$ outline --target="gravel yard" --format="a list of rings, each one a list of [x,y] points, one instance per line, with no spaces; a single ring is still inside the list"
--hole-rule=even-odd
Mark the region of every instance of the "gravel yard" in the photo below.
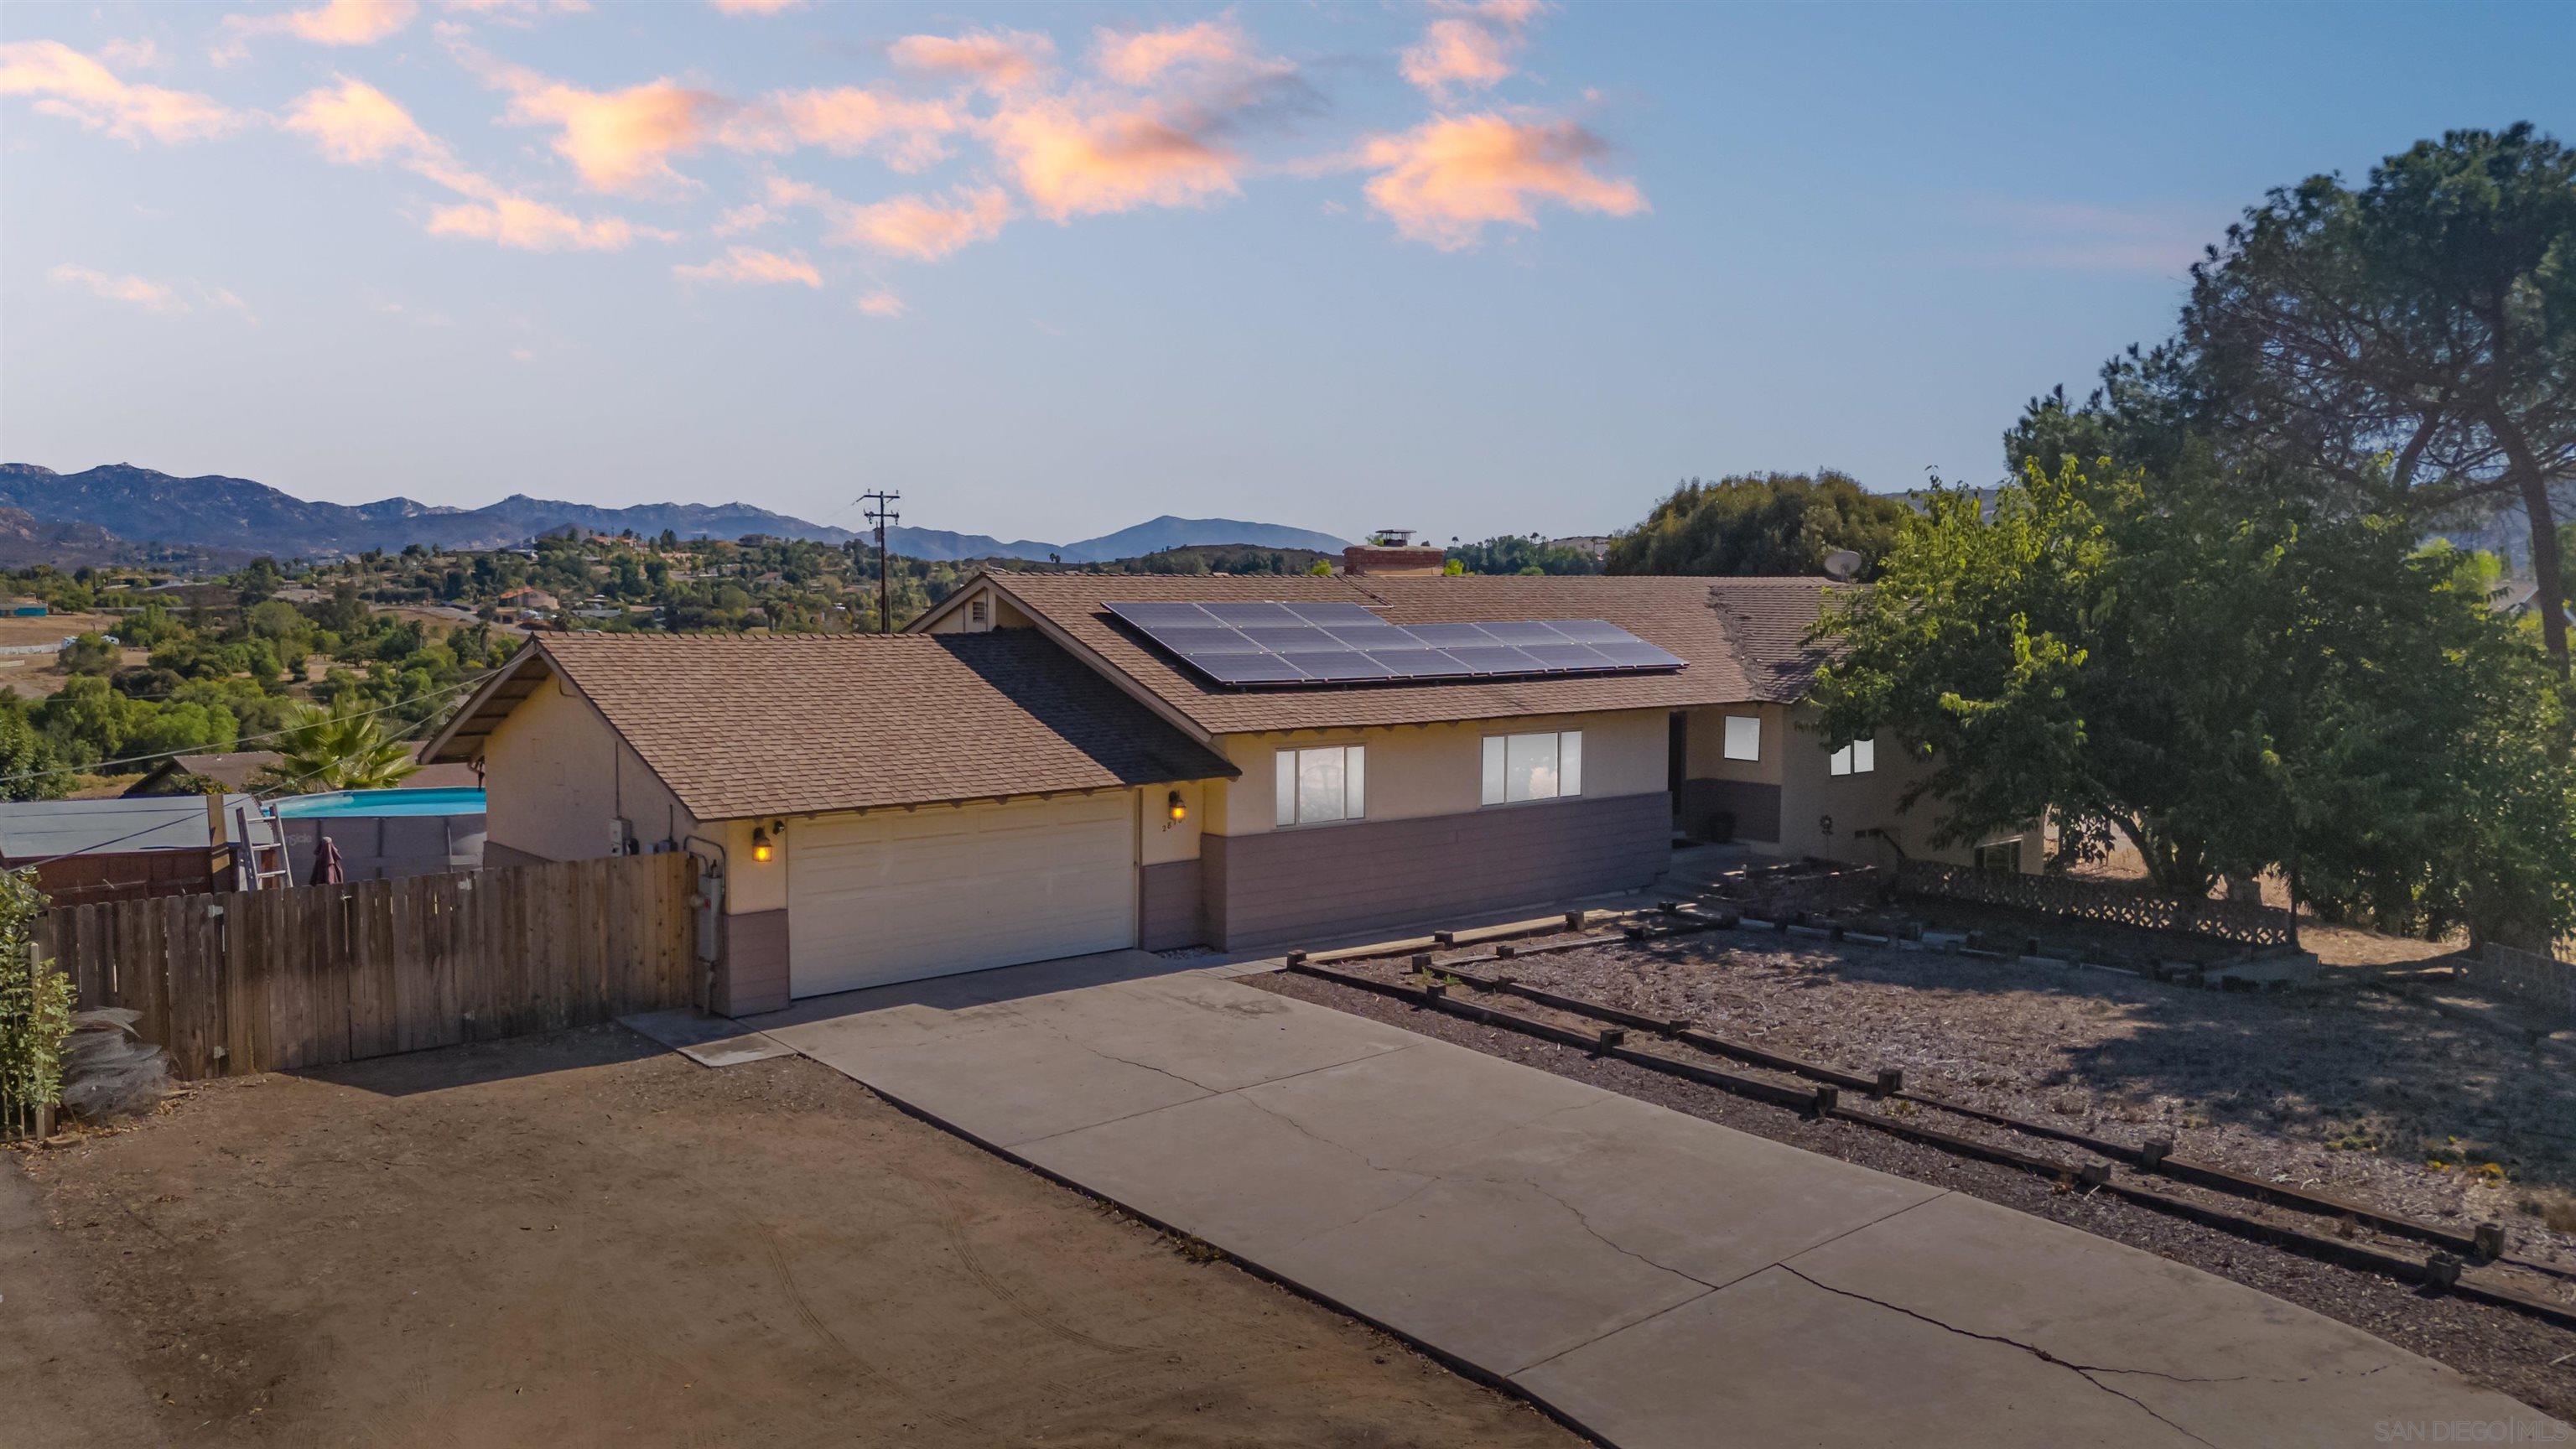
[[[2329,1265],[2129,1203],[1837,1121],[1818,1121],[1642,1067],[1411,1006],[1365,991],[1285,973],[1242,977],[1242,983],[1368,1016],[1777,1141],[1974,1196],[2089,1231],[2241,1283],[2342,1321],[2458,1369],[2472,1379],[2564,1419],[2576,1412],[2576,1332],[2508,1310],[2432,1295],[2380,1275]],[[1714,960],[1725,948],[1704,938],[1655,949],[1606,947],[1509,963],[1515,975],[1538,984],[1540,963],[1624,956],[1630,975],[1669,974],[1677,963],[1662,955],[1689,951]],[[1554,988],[1603,1000],[1612,998],[1596,978],[1561,977]],[[1823,1042],[1781,1035],[1771,1045],[1827,1057]],[[1659,1014],[1682,1014],[1645,995],[1643,982],[1624,1004]],[[1722,1018],[1711,1012],[1705,1022],[1729,1035],[1746,1036],[1744,1017]],[[1946,1031],[1962,1025],[1964,1015],[1952,1011]],[[1984,963],[1943,961],[1955,969]]]
[[[2576,1266],[2576,1075],[2494,1033],[2378,992],[2348,989],[2280,996],[2207,991],[2100,971],[2028,966],[1956,956],[1819,943],[1743,946],[1740,937],[1716,934],[1525,957],[1509,973],[1532,984],[1662,1016],[1693,1016],[1715,1032],[1861,1072],[1900,1066],[1909,1084],[1961,1102],[2130,1142],[2170,1135],[2181,1155],[2344,1196],[2438,1224],[2503,1221],[2525,1257]]]

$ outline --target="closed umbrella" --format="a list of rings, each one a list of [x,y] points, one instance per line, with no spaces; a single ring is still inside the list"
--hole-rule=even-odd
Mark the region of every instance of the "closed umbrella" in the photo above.
[[[345,870],[341,855],[333,841],[327,836],[320,836],[308,882],[311,886],[344,883]]]

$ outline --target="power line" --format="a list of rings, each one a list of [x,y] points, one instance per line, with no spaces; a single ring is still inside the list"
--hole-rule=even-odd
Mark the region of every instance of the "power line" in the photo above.
[[[11,868],[28,870],[99,851],[168,828],[174,821],[163,820],[117,837]],[[275,784],[258,791],[225,792],[225,799],[234,793],[248,794],[254,801],[264,802],[283,794],[327,772],[338,762],[334,761],[293,779]],[[388,743],[398,743],[408,738],[430,721],[422,720],[414,723],[389,738]],[[210,841],[210,849],[230,844],[226,841]],[[435,697],[437,692],[415,697],[423,700]],[[249,843],[245,840],[242,848],[249,849]]]
[[[372,709],[357,712],[344,718],[365,718],[395,710],[476,685],[509,667],[505,664],[422,694]],[[187,747],[173,750],[96,762],[94,769],[104,771],[116,766],[145,763],[192,754],[216,753],[203,747]],[[281,738],[299,732],[299,728],[291,727],[256,735],[237,736],[233,743],[235,748],[244,744]],[[13,784],[44,777],[56,772],[44,769],[0,778],[0,785]]]

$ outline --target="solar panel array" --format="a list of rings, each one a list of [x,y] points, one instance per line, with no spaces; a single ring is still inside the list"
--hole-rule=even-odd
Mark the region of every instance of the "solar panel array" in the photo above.
[[[1686,661],[1604,620],[1566,620],[1396,625],[1352,604],[1263,602],[1108,602],[1105,608],[1213,682],[1233,686],[1278,686],[1459,679],[1681,669]]]

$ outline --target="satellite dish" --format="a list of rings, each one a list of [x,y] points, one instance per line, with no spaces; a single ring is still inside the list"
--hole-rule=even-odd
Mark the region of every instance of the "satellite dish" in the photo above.
[[[1825,570],[1829,576],[1838,581],[1849,581],[1857,576],[1865,562],[1863,556],[1854,550],[1835,550],[1826,556],[1823,562]]]

